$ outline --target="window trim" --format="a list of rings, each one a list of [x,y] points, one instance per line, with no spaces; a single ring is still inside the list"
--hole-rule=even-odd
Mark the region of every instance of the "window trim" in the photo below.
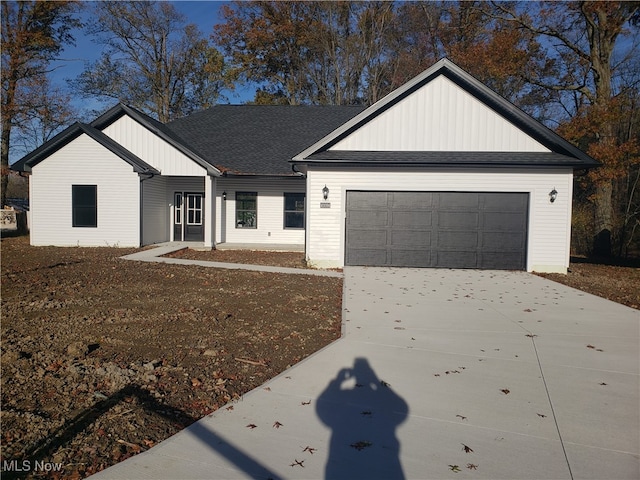
[[[97,185],[93,184],[72,184],[71,200],[72,226],[74,228],[97,228],[98,224],[97,211],[98,207],[97,192]],[[92,188],[93,190],[93,203],[78,203],[82,200],[79,198],[81,194],[78,190],[81,188],[85,189]],[[85,222],[83,223],[78,221],[77,216],[82,213],[90,210],[92,213],[92,222]],[[86,192],[83,196],[83,199],[86,199]]]
[[[235,191],[235,229],[258,229],[258,192],[252,191]],[[239,209],[239,202],[238,197],[241,195],[250,195],[254,196],[255,200],[255,209]],[[250,212],[254,212],[255,221],[253,226],[241,226],[239,223],[239,213],[243,213]]]
[[[304,230],[306,225],[306,192],[283,192],[283,229],[290,230]],[[287,210],[287,195],[301,195],[303,202],[303,210]],[[287,223],[287,214],[289,213],[302,214],[302,227],[288,226]]]

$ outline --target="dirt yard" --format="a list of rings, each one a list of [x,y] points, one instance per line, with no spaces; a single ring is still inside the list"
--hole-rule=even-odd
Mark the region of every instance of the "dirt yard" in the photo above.
[[[119,258],[135,249],[29,247],[27,237],[2,238],[2,356],[2,453],[2,478],[82,478],[147,449],[210,412],[232,402],[338,337],[340,333],[342,281],[336,278],[276,274],[128,261]],[[640,305],[640,269],[582,264],[574,264],[568,276],[546,275],[550,278],[636,308]],[[184,251],[172,256],[217,261],[304,267],[302,253],[231,251],[196,252]],[[35,461],[44,462],[52,471],[34,471]]]
[[[48,462],[52,471],[61,463],[61,471],[45,474],[50,478],[82,478],[147,449],[205,415],[236,399],[340,336],[342,281],[338,278],[277,274],[126,261],[119,258],[134,249],[29,247],[27,237],[2,239],[2,440],[2,478],[20,477],[39,478],[47,472],[33,470],[37,462]],[[301,254],[270,253],[269,263],[291,267],[291,262],[301,262]],[[265,255],[246,251],[241,255],[229,252],[224,260],[249,262]]]

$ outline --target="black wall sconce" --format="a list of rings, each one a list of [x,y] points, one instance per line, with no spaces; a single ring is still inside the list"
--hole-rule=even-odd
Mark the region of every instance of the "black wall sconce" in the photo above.
[[[223,191],[222,193],[222,197],[223,201],[226,201],[227,199],[227,195],[226,191]]]
[[[552,191],[549,194],[549,199],[550,203],[554,203],[557,198],[558,194],[557,189],[556,191],[555,186]]]
[[[326,184],[325,183],[324,189],[323,187],[322,192],[324,200],[328,200],[329,190]]]

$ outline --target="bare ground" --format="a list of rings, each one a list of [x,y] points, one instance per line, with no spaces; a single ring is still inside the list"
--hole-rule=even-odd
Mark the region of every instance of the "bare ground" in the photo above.
[[[82,478],[147,449],[205,415],[236,399],[340,336],[342,280],[337,278],[267,273],[127,261],[119,258],[135,249],[30,247],[28,237],[2,238],[2,455],[3,478],[20,477],[36,478],[46,473],[33,471],[36,461],[60,463],[63,471],[47,473],[49,478]],[[288,266],[292,254],[272,253],[271,263]],[[245,251],[242,261],[251,264],[260,254]],[[28,461],[29,471],[16,471]]]
[[[28,237],[2,238],[2,411],[1,455],[3,478],[83,478],[149,448],[203,416],[231,402],[337,338],[340,332],[342,281],[335,278],[214,269],[200,267],[134,262],[119,259],[135,249],[29,247]],[[573,263],[569,275],[543,275],[550,279],[639,309],[640,302],[640,268]],[[302,253],[238,251],[181,252],[172,256],[194,259],[305,268]],[[61,471],[34,472],[35,461],[59,463]],[[26,460],[30,468],[18,472]]]

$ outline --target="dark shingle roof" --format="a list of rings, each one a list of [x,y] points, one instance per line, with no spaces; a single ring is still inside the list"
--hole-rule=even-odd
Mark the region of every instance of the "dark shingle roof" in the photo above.
[[[295,155],[316,142],[362,111],[365,107],[347,106],[266,106],[244,105],[218,105],[211,108],[169,123],[165,126],[185,141],[208,161],[222,171],[234,174],[289,175],[293,173],[288,161]]]
[[[37,164],[59,149],[66,145],[79,136],[84,133],[131,165],[136,173],[148,173],[159,174],[160,172],[106,135],[92,126],[77,122],[72,125],[32,152],[13,164],[11,169],[19,171],[30,171],[31,167]]]

